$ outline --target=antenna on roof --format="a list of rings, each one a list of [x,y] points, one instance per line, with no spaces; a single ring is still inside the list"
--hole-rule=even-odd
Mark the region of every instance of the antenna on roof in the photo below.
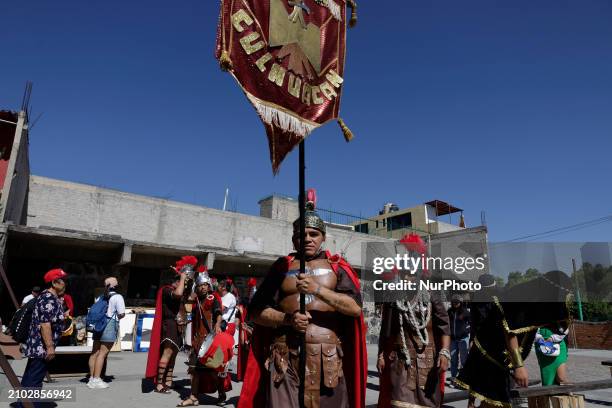
[[[33,85],[31,81],[27,81],[25,86],[24,93],[22,100],[21,111],[25,111],[27,116],[29,116],[30,101],[32,89],[32,85]]]
[[[229,188],[226,188],[224,199],[223,207],[223,211],[226,211],[227,205],[227,201],[229,192]]]

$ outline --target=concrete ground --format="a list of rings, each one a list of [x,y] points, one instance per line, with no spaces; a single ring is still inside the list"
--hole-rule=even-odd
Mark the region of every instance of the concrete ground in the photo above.
[[[45,388],[76,387],[76,403],[58,403],[68,408],[104,406],[121,408],[126,407],[165,408],[175,406],[180,400],[180,394],[187,394],[189,390],[189,383],[184,367],[185,355],[181,353],[177,359],[175,383],[179,386],[179,390],[167,395],[142,391],[142,380],[147,354],[143,353],[122,352],[110,354],[107,373],[111,377],[110,388],[101,390],[89,390],[81,378],[60,378],[52,384],[44,384]],[[601,360],[612,360],[612,351],[590,350],[571,350],[568,363],[570,375],[574,382],[610,378],[610,369],[601,365]],[[378,379],[375,366],[376,354],[376,346],[368,346],[369,372],[366,398],[368,407],[375,407],[378,396]],[[612,389],[598,391],[586,392],[587,406],[612,406]],[[228,407],[235,407],[242,383],[233,383],[233,390],[228,393]],[[539,378],[539,372],[533,352],[526,362],[531,378]],[[6,401],[6,393],[8,384],[5,374],[0,372],[0,401]],[[26,363],[26,359],[18,361],[12,361],[11,365],[18,376],[22,374]],[[206,396],[199,401],[203,407],[214,407],[215,397]],[[445,405],[448,407],[465,408],[466,400]],[[447,387],[447,395],[459,391]],[[0,407],[8,406],[8,402],[0,402]]]

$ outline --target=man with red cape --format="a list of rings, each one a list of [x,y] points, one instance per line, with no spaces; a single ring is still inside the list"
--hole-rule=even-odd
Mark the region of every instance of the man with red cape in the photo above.
[[[194,256],[183,256],[172,269],[176,273],[171,284],[162,285],[158,291],[156,299],[156,310],[151,335],[145,377],[153,380],[156,385],[155,392],[169,394],[172,386],[174,365],[179,350],[182,346],[182,330],[185,323],[184,314],[184,304],[183,297],[188,276],[194,269],[198,261]]]
[[[231,381],[225,370],[227,363],[231,359],[234,342],[232,336],[225,332],[226,326],[222,320],[222,309],[220,296],[213,290],[211,280],[205,268],[201,268],[195,279],[195,292],[188,301],[194,304],[192,315],[192,350],[189,360],[189,372],[191,376],[191,392],[188,398],[182,401],[178,406],[182,407],[198,405],[198,398],[199,394],[219,393],[218,403],[224,402],[226,398],[225,392],[231,390]]]
[[[306,274],[300,274],[298,254],[294,253],[277,260],[253,297],[248,311],[256,325],[246,373],[239,402],[238,408],[266,407],[273,408],[298,408],[300,404],[299,397],[299,350],[303,332],[306,340],[306,370],[304,403],[307,408],[364,408],[367,371],[367,360],[359,279],[348,263],[339,256],[320,249],[325,238],[326,228],[324,223],[314,210],[314,202],[308,201],[305,216],[305,248]],[[299,219],[294,222],[293,244],[295,248],[300,248]],[[306,314],[299,313],[299,301],[301,292],[306,295]]]

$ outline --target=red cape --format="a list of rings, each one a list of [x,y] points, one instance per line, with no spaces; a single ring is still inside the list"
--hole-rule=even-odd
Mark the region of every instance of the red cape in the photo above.
[[[62,297],[66,306],[70,312],[70,316],[74,316],[74,303],[72,298],[70,294],[65,293]]]
[[[157,292],[155,315],[150,340],[145,376],[147,378],[152,378],[155,383],[157,381],[158,365],[160,357],[160,348],[162,321],[162,293],[165,288],[171,288],[171,285],[162,285]]]
[[[247,361],[248,355],[243,349],[245,343],[249,337],[247,331],[243,328],[243,324],[247,322],[247,312],[245,307],[242,304],[238,306],[240,313],[240,320],[241,324],[239,328],[239,340],[237,358],[237,369],[236,376],[238,381],[242,381],[244,379],[247,365]]]
[[[365,341],[365,325],[362,313],[359,318],[353,319],[353,335],[347,335],[342,345],[344,353],[343,362],[343,368],[349,399],[349,407],[354,408],[365,408],[365,395],[367,379],[367,353]],[[247,363],[248,367],[237,408],[252,408],[266,405],[266,383],[269,374],[264,366],[267,355],[272,333],[270,329],[260,326],[256,326],[253,335]],[[359,291],[360,283],[357,275],[348,262],[338,255],[332,256],[327,250],[325,254],[335,273],[340,266],[346,271],[347,275]],[[284,265],[280,268],[273,269],[270,273],[285,273],[294,257],[288,256]]]

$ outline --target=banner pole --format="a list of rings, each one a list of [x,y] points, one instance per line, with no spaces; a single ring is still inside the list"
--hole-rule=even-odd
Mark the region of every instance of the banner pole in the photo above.
[[[300,265],[300,274],[304,274],[306,265],[305,254],[305,153],[304,138],[299,144],[299,196],[300,232],[300,245],[299,249]],[[305,334],[302,334],[300,343],[299,366],[299,404],[301,408],[305,408],[305,391],[306,355]],[[300,295],[300,314],[306,314],[305,296],[302,292]]]

